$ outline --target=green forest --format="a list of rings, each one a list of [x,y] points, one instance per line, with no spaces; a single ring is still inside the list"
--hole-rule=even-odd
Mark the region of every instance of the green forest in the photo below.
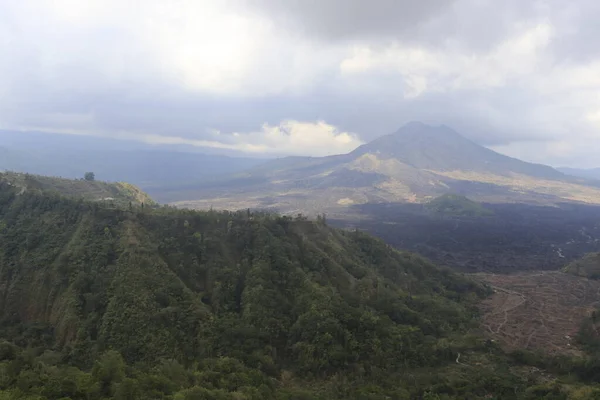
[[[304,400],[317,399],[598,399],[600,394],[594,383],[600,378],[600,363],[593,357],[556,359],[525,352],[506,353],[479,333],[477,303],[491,290],[447,269],[441,269],[415,254],[400,252],[361,231],[330,229],[324,215],[311,222],[302,216],[290,217],[254,212],[201,212],[163,207],[150,207],[137,203],[110,204],[31,190],[22,190],[8,181],[0,181],[0,399],[171,399],[175,400],[268,399]]]
[[[583,276],[592,279],[600,279],[600,253],[588,253],[582,257],[570,263],[565,267],[563,269],[564,272],[579,276]]]

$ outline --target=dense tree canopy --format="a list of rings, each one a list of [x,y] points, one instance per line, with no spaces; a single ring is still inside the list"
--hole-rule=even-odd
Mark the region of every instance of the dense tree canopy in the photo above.
[[[334,399],[485,398],[518,394],[523,399],[543,393],[565,393],[563,386],[527,389],[531,384],[507,367],[514,362],[491,343],[471,333],[476,325],[475,302],[488,291],[459,274],[437,268],[417,255],[395,251],[383,242],[358,231],[343,231],[329,228],[322,217],[317,221],[251,212],[196,212],[165,207],[152,209],[135,204],[121,207],[20,190],[0,181],[0,338],[0,399],[256,399]]]

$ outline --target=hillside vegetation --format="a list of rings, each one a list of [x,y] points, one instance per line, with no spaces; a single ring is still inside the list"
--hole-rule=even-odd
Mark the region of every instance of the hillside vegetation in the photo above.
[[[134,185],[123,182],[112,183],[93,180],[76,180],[61,178],[12,172],[0,172],[0,182],[13,187],[20,193],[27,192],[41,194],[59,194],[65,196],[83,199],[90,201],[103,201],[112,204],[127,205],[130,203],[138,205],[144,204],[150,206],[157,204],[147,194]]]
[[[476,326],[476,302],[488,292],[485,288],[448,270],[441,270],[416,255],[399,252],[362,232],[331,229],[321,217],[317,221],[246,212],[195,212],[167,208],[115,207],[22,189],[0,181],[0,338],[0,398],[11,399],[306,399],[474,399],[495,397],[532,399],[550,393],[578,393],[583,389],[596,393],[595,389],[577,384],[537,384],[535,379],[508,368],[513,362],[493,344],[471,333]]]
[[[564,268],[564,272],[566,272],[574,275],[586,277],[592,279],[600,279],[600,253],[589,253],[581,258],[570,263]]]
[[[98,362],[122,363],[162,366],[167,362],[198,370],[178,384],[185,391],[210,379],[212,369],[224,369],[244,377],[245,382],[218,383],[208,387],[219,393],[240,391],[252,398],[272,398],[286,376],[293,388],[296,378],[324,381],[334,376],[353,376],[363,383],[410,368],[450,363],[454,356],[452,335],[467,328],[471,319],[470,302],[485,292],[467,279],[438,269],[417,256],[396,252],[380,241],[359,232],[350,233],[331,229],[323,223],[272,216],[243,213],[189,212],[166,209],[153,210],[104,208],[98,203],[78,202],[58,196],[42,195],[0,183],[0,318],[3,337],[21,348],[30,348],[34,355],[55,360],[44,366],[51,374],[58,362],[89,370]],[[4,388],[26,386],[28,391],[44,394],[49,389],[41,382],[20,383],[35,365],[15,365],[10,356],[0,367],[11,378],[4,381]],[[115,395],[116,387],[99,387],[100,395]],[[164,395],[174,394],[175,389],[163,387]],[[158,381],[142,383],[160,386]],[[346,390],[359,390],[351,384]]]

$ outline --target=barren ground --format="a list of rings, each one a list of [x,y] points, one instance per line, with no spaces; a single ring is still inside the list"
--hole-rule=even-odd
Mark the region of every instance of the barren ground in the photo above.
[[[498,340],[501,345],[510,350],[519,349],[542,350],[549,353],[560,354],[579,354],[575,341],[575,336],[583,319],[600,304],[600,281],[595,281],[554,271],[543,271],[505,275],[481,273],[473,276],[491,285],[496,292],[482,303],[483,325],[485,332],[491,339]]]

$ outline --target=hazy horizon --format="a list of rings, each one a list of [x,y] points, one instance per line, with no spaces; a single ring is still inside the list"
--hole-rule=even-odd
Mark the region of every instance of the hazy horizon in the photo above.
[[[0,148],[5,148],[11,150],[24,150],[31,149],[42,150],[47,153],[61,149],[66,152],[87,149],[97,152],[108,151],[131,152],[180,152],[211,156],[220,156],[244,159],[255,159],[261,161],[265,161],[293,156],[288,154],[277,154],[246,152],[234,149],[220,148],[213,148],[206,146],[197,146],[186,143],[151,143],[134,138],[112,137],[66,133],[40,132],[32,132],[28,131],[14,132],[0,131]],[[559,169],[590,170],[600,168],[600,164],[596,167],[582,167],[560,164],[555,165],[533,162],[534,163],[547,165]],[[349,153],[366,143],[358,143],[355,147],[343,152],[328,155],[336,155]],[[489,146],[484,146],[504,155],[515,157]]]

